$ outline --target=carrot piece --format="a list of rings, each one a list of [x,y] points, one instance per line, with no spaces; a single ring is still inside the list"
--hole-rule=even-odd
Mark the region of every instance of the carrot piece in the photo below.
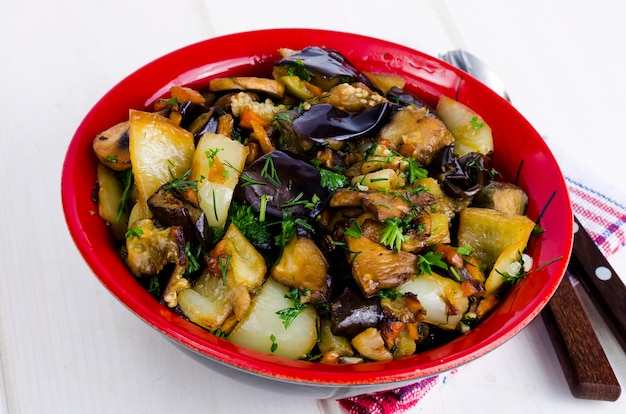
[[[463,260],[459,253],[457,252],[455,248],[449,245],[441,244],[437,244],[435,251],[435,253],[441,253],[445,262],[456,267],[463,267]]]
[[[217,133],[232,138],[232,132],[234,121],[232,115],[228,114],[224,114],[218,118]]]
[[[179,102],[187,102],[187,101],[201,105],[205,103],[205,97],[197,91],[193,89],[187,87],[175,86],[170,87],[170,93],[171,97],[176,99]]]
[[[245,105],[241,112],[239,123],[241,127],[248,129],[253,129],[252,122],[256,122],[264,127],[270,124],[260,115],[253,110],[249,106]]]
[[[275,150],[274,144],[271,141],[269,137],[262,124],[254,120],[251,120],[251,126],[253,130],[254,135],[260,146],[264,154],[270,153]]]
[[[219,183],[224,183],[226,179],[225,173],[225,169],[224,165],[218,157],[213,157],[211,166],[209,170],[208,179],[210,182]]]

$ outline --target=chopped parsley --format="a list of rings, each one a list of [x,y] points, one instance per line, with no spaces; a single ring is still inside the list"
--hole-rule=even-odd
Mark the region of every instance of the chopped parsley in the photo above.
[[[201,269],[200,260],[203,253],[201,246],[197,245],[198,246],[192,246],[190,242],[186,242],[185,247],[185,252],[187,256],[188,260],[188,264],[185,270],[185,276],[191,275]]]
[[[352,237],[355,238],[360,238],[362,235],[362,229],[357,221],[353,221],[350,227],[345,229],[344,234],[346,236]]]
[[[276,343],[276,338],[274,334],[270,334],[270,338],[271,344],[270,351],[273,353],[277,350],[278,346],[277,341]]]
[[[217,256],[218,265],[221,273],[223,285],[226,285],[226,282],[227,272],[232,256],[233,255],[227,254],[225,260],[223,261],[221,256]]]
[[[255,247],[267,246],[272,240],[272,236],[268,230],[265,223],[261,219],[260,215],[258,215],[252,205],[243,201],[233,200],[231,203],[230,212],[229,216],[231,221]]]
[[[246,172],[242,173],[240,177],[242,182],[240,187],[244,187],[250,185],[266,185],[266,183],[262,181],[256,180],[251,177],[246,173],[244,173]]]
[[[281,184],[280,178],[276,169],[274,165],[272,157],[268,156],[265,161],[264,165],[260,173],[262,177],[267,179],[273,184],[280,188]]]
[[[402,243],[406,242],[408,238],[405,233],[410,227],[411,221],[410,219],[405,219],[397,217],[394,218],[386,219],[382,221],[384,225],[381,238],[380,243],[391,249],[394,249],[400,251],[402,247]]]
[[[116,224],[120,221],[122,216],[126,210],[126,205],[131,194],[131,190],[134,182],[134,176],[131,168],[120,172],[118,176],[120,179],[124,188],[123,191],[118,208],[116,218]]]
[[[381,300],[384,299],[394,300],[400,298],[404,296],[404,293],[395,289],[381,289],[379,293],[379,297]]]
[[[302,58],[297,58],[295,63],[286,64],[287,68],[287,72],[289,76],[296,76],[303,80],[308,82],[312,79],[314,75],[310,70],[306,68],[301,59]]]
[[[335,193],[339,188],[345,187],[348,183],[348,178],[344,175],[325,168],[321,167],[321,163],[319,159],[314,159],[310,162],[319,170],[321,176],[321,180],[320,182],[322,186]]]
[[[139,236],[143,235],[143,229],[140,227],[133,227],[131,228],[130,228],[126,231],[125,236],[126,238],[135,237],[141,237]]]
[[[441,260],[444,255],[440,253],[428,252],[423,255],[419,255],[419,263],[420,269],[422,273],[426,273],[432,276],[432,266],[438,267],[442,269],[448,269],[448,265]]]
[[[472,125],[473,130],[478,130],[482,129],[485,125],[485,123],[483,122],[479,122],[478,118],[479,117],[475,116],[470,119],[471,126]]]
[[[298,195],[294,196],[294,198],[288,202],[284,203],[278,207],[283,208],[293,207],[298,205],[302,205],[308,209],[312,209],[315,207],[316,203],[320,201],[320,199],[317,195],[313,195],[312,200],[303,199],[304,195],[302,191]]]
[[[287,330],[297,316],[304,311],[308,304],[306,303],[300,303],[300,291],[296,288],[292,288],[287,296],[285,294],[285,298],[291,299],[293,303],[292,307],[283,309],[276,312],[281,319],[284,326]]]
[[[185,192],[190,190],[197,191],[198,188],[197,185],[200,180],[190,180],[191,169],[188,169],[181,177],[177,178],[174,177],[172,172],[170,169],[170,176],[172,177],[173,181],[164,187],[164,191],[171,191],[176,190],[181,192]]]

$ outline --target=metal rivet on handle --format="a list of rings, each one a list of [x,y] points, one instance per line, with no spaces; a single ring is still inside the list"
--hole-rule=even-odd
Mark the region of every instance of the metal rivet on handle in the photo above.
[[[606,267],[602,266],[599,266],[599,267],[595,269],[595,276],[599,279],[603,281],[607,281],[608,280],[612,277],[612,273],[611,270]]]

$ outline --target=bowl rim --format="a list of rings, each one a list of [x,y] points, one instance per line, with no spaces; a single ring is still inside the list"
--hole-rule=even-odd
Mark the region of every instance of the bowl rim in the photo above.
[[[467,74],[439,59],[399,44],[359,34],[317,29],[284,28],[247,31],[210,38],[173,51],[141,67],[116,84],[96,103],[82,120],[69,144],[62,168],[61,187],[63,211],[70,234],[81,255],[100,282],[120,303],[145,322],[180,345],[213,360],[245,371],[275,379],[322,386],[390,384],[417,379],[453,369],[491,351],[513,337],[535,318],[554,293],[563,276],[571,254],[573,237],[573,216],[565,181],[551,152],[540,136],[522,115],[502,98]],[[270,55],[258,51],[278,46],[307,45],[308,42],[336,48],[350,58],[364,46],[368,52],[375,49],[386,65],[393,70],[400,66],[412,75],[425,74],[426,78],[419,78],[422,93],[431,98],[443,93],[474,108],[476,103],[487,100],[510,117],[514,117],[526,134],[532,135],[537,145],[537,156],[553,167],[552,184],[561,191],[558,196],[563,215],[571,218],[558,224],[565,234],[561,250],[563,259],[542,272],[551,277],[542,287],[532,287],[541,294],[524,309],[513,309],[515,323],[502,322],[506,328],[494,330],[483,322],[464,337],[486,335],[487,343],[477,343],[452,352],[449,343],[429,352],[429,358],[420,358],[421,353],[400,361],[374,362],[351,366],[287,360],[243,348],[217,337],[176,315],[153,299],[149,300],[134,286],[130,285],[114,271],[120,268],[97,258],[98,251],[104,242],[90,239],[90,233],[99,217],[87,208],[94,205],[89,194],[83,194],[86,179],[78,169],[81,165],[94,161],[96,156],[85,154],[88,138],[105,129],[94,120],[103,112],[106,119],[120,117],[131,107],[146,107],[167,91],[172,84],[187,84],[207,81],[215,71],[237,69],[242,65],[262,66]],[[232,59],[222,68],[217,58],[206,58],[204,65],[197,66],[195,52],[219,49],[219,59]],[[130,104],[116,109],[114,105],[132,88],[136,84],[145,93],[125,98]],[[224,45],[237,46],[236,50],[224,51]],[[339,48],[338,44],[351,50],[348,54]],[[93,158],[79,163],[80,157]]]

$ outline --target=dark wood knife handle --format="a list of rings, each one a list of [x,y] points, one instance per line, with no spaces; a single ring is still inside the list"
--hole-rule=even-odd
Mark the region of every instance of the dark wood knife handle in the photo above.
[[[583,308],[579,298],[566,274],[547,306],[542,310],[542,316],[562,369],[571,392],[574,397],[584,399],[611,401],[617,400],[621,393],[621,387],[587,316]]]
[[[599,312],[624,350],[626,350],[626,287],[601,251],[579,221],[575,219],[578,229],[574,235],[573,252],[571,262],[579,276],[581,282],[589,294]]]

